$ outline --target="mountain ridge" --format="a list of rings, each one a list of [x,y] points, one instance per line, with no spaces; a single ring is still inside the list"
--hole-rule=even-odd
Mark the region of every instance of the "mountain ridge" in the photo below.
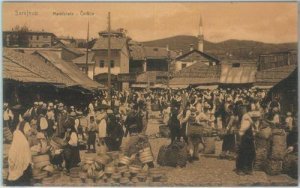
[[[297,42],[277,43],[267,43],[258,41],[248,40],[231,39],[220,42],[211,42],[204,39],[204,52],[214,56],[220,59],[232,58],[239,59],[248,59],[252,60],[257,59],[260,54],[265,54],[283,51],[297,50]],[[161,47],[165,47],[168,45],[170,50],[178,51],[178,52],[182,50],[182,53],[187,53],[190,49],[190,44],[193,44],[194,48],[197,49],[198,38],[194,36],[186,35],[177,35],[169,37],[150,41],[141,42],[144,46]]]

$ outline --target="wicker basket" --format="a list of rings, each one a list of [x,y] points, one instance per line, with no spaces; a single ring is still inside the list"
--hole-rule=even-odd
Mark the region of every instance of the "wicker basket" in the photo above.
[[[214,154],[215,152],[215,143],[216,137],[205,137],[204,149],[203,153],[206,154]]]

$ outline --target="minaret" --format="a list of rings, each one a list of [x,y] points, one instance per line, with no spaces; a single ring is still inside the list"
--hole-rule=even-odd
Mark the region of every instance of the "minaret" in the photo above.
[[[200,15],[199,29],[198,38],[198,50],[202,52],[203,52],[204,41],[203,28],[202,20],[202,16]]]

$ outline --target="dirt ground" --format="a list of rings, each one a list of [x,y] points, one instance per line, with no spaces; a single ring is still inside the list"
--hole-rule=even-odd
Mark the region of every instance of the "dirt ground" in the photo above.
[[[162,167],[155,163],[155,167],[161,169],[165,173],[168,178],[168,182],[158,185],[165,186],[254,186],[252,185],[261,186],[297,186],[297,180],[293,179],[288,176],[284,174],[273,176],[268,176],[265,172],[259,171],[255,171],[253,175],[239,176],[233,171],[235,167],[235,161],[225,160],[221,160],[216,157],[220,152],[221,150],[222,141],[216,141],[216,154],[211,156],[205,156],[200,154],[200,160],[192,163],[188,163],[186,167],[182,168],[178,167],[177,168],[169,167]],[[158,115],[157,113],[151,113],[152,117],[156,117],[149,120],[147,131],[147,135],[150,135],[149,139],[153,153],[156,161],[159,149],[162,145],[166,145],[170,143],[170,139],[166,138],[159,138],[152,136],[159,132],[159,119],[157,119]],[[86,154],[84,150],[80,152],[82,161],[88,155],[92,155],[96,156],[96,154]],[[128,142],[129,137],[123,139],[122,148]],[[8,145],[4,145],[4,153],[8,153]]]
[[[216,158],[221,151],[222,141],[216,141],[216,154],[208,157],[200,154],[200,160],[192,163],[188,163],[186,167],[182,168],[178,167],[177,168],[169,167],[161,167],[155,161],[155,167],[160,169],[168,176],[168,181],[161,185],[168,186],[255,186],[253,185],[260,186],[284,186],[296,186],[298,181],[284,174],[273,176],[268,176],[265,172],[259,171],[255,171],[253,175],[241,176],[237,175],[233,170],[235,169],[235,161],[231,160],[221,160]],[[150,115],[155,118],[150,119],[148,125],[147,131],[147,135],[150,135],[149,140],[151,145],[152,151],[156,160],[159,150],[162,145],[167,145],[170,143],[170,139],[166,138],[156,138],[152,136],[159,132],[159,117],[158,113],[152,112]],[[129,138],[127,137],[123,139],[122,148],[125,145]]]

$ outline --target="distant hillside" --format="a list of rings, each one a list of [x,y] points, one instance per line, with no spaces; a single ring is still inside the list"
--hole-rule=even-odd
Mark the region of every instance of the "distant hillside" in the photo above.
[[[207,41],[204,41],[204,52],[215,56],[220,59],[228,58],[243,59],[256,59],[260,54],[276,52],[282,51],[295,50],[297,49],[297,43],[290,43],[272,44],[254,41],[242,40],[236,40],[232,39],[226,41],[215,43]],[[190,44],[193,44],[196,49],[197,47],[197,37],[191,36],[179,35],[181,36],[177,36],[161,39],[151,41],[143,42],[144,46],[149,46],[166,47],[168,44],[170,49],[178,51],[182,50],[183,53],[188,52],[190,48]]]

